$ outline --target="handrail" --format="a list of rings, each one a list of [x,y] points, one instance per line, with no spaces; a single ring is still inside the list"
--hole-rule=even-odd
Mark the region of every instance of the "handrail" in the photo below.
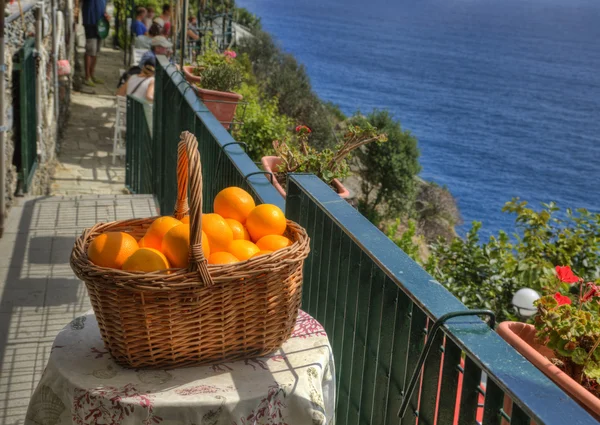
[[[370,260],[392,280],[431,320],[436,321],[449,313],[469,311],[461,302],[399,248],[385,235],[313,174],[290,174],[288,178],[287,213],[291,220],[299,220],[300,212],[306,197],[354,242]],[[595,420],[541,372],[519,354],[479,318],[463,318],[449,321],[443,327],[446,337],[452,340],[466,355],[481,370],[528,415],[538,424],[579,425],[598,424]]]
[[[179,92],[201,121],[208,132],[214,139],[221,149],[220,153],[231,161],[240,176],[253,175],[247,181],[263,203],[275,204],[284,210],[285,204],[283,199],[265,176],[258,173],[261,171],[245,152],[238,142],[232,137],[198,97],[185,78],[182,72],[164,56],[158,55],[157,60],[159,66],[163,68]],[[203,140],[199,139],[200,145]]]

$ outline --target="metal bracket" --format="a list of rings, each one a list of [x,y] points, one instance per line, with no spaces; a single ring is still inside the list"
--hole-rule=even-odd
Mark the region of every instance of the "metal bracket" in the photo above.
[[[398,418],[404,418],[411,398],[421,374],[422,367],[426,360],[432,347],[436,335],[440,328],[450,319],[458,317],[471,316],[488,316],[489,320],[488,324],[492,330],[494,329],[496,320],[495,313],[489,310],[465,310],[467,311],[451,312],[440,317],[433,325],[428,333],[428,337],[427,342],[420,356],[402,401],[398,414]]]
[[[264,174],[262,175],[267,175],[270,177],[270,181],[272,185],[273,183],[274,176],[272,172],[266,171],[255,171],[257,172],[252,172],[244,176],[244,181],[247,181],[250,176]]]
[[[232,145],[236,145],[243,146],[245,152],[247,153],[248,148],[247,143],[243,142],[230,142],[225,144],[220,148],[224,151],[225,147]]]

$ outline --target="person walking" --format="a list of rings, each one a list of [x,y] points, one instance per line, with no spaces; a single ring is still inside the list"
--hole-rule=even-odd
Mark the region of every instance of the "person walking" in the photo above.
[[[133,22],[131,28],[132,32],[136,37],[143,36],[147,35],[148,29],[144,23],[144,20],[147,14],[147,10],[143,7],[139,7],[136,11],[136,18]]]
[[[153,21],[155,17],[155,9],[152,7],[150,6],[146,8],[147,10],[147,14],[144,20],[144,24],[148,29],[148,31],[151,27],[153,23]]]
[[[170,35],[171,27],[171,8],[170,4],[164,4],[162,10],[162,14],[160,17],[164,23],[163,30],[164,28],[164,35],[168,37]]]
[[[97,57],[100,51],[101,43],[101,39],[98,30],[98,23],[102,17],[108,18],[106,11],[106,0],[83,0],[82,13],[82,18],[85,34],[86,41],[84,62],[85,72],[85,77],[84,84],[93,88],[97,84],[103,84],[105,82],[95,76],[95,69],[97,61]]]

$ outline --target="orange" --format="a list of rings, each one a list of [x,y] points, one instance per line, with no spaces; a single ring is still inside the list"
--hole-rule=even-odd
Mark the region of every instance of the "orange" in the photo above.
[[[147,245],[144,237],[142,237],[138,242],[138,246],[141,248],[148,247]]]
[[[228,252],[215,252],[209,257],[208,262],[210,264],[230,264],[239,262],[239,259],[237,258],[232,254]]]
[[[202,229],[207,235],[212,252],[226,251],[229,244],[233,239],[233,232],[223,217],[215,213],[211,214],[202,214]]]
[[[254,200],[250,194],[244,190],[238,187],[228,187],[218,193],[214,200],[213,207],[213,211],[225,218],[229,218],[234,219],[243,224],[249,214],[255,206]]]
[[[188,262],[190,238],[190,229],[189,224],[180,224],[167,232],[162,241],[162,251],[168,260],[172,267],[180,268],[184,268],[188,266]],[[204,232],[202,232],[202,246],[204,255],[207,259],[210,255],[210,244]]]
[[[169,230],[178,225],[183,224],[178,220],[169,216],[164,216],[158,218],[152,223],[148,229],[144,238],[144,246],[156,249],[161,250],[163,238]]]
[[[123,270],[130,271],[136,271],[151,272],[170,268],[169,264],[165,256],[158,250],[151,248],[140,248],[131,255],[125,262],[122,267]]]
[[[231,229],[233,234],[233,238],[234,240],[241,239],[246,240],[250,240],[250,238],[249,234],[247,230],[239,221],[232,219],[227,218],[225,220]]]
[[[261,250],[252,256],[251,258],[253,258],[264,255],[270,254],[274,251],[265,250]]]
[[[189,224],[190,220],[190,219],[189,215],[187,215],[183,217],[182,218],[180,221],[185,224]]]
[[[229,245],[227,251],[232,254],[241,261],[247,260],[260,251],[260,249],[253,243],[249,241],[243,240],[233,240]]]
[[[286,247],[292,245],[292,241],[285,236],[275,235],[266,235],[256,242],[256,244],[261,250],[272,251],[276,251]]]
[[[133,236],[123,232],[107,232],[96,237],[90,244],[87,251],[88,258],[95,264],[102,267],[120,269],[129,256],[139,249],[138,243]]]
[[[264,236],[269,235],[282,235],[286,229],[286,220],[283,211],[277,206],[270,204],[262,204],[255,207],[250,213],[246,221],[246,227],[248,230],[252,240],[256,242]]]

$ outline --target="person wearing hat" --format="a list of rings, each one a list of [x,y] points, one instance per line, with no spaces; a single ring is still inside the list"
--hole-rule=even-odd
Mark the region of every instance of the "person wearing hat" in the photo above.
[[[155,58],[149,57],[146,61],[141,63],[140,66],[142,69],[140,73],[131,75],[125,83],[118,88],[117,95],[120,96],[124,96],[129,95],[144,99],[151,103],[152,103],[154,98],[155,78],[155,64],[156,66]]]
[[[106,13],[106,0],[82,0],[83,5],[82,10],[82,15],[86,41],[85,50],[84,65],[85,77],[84,84],[93,87],[97,84],[103,84],[104,82],[95,76],[95,70],[98,53],[100,52],[101,39],[98,29],[98,23],[103,17],[108,20]]]
[[[146,63],[148,60],[153,59],[154,63],[156,62],[156,55],[167,55],[172,47],[172,43],[169,42],[164,36],[160,35],[153,38],[151,42],[151,49],[142,56],[139,66],[142,67],[142,64]]]

